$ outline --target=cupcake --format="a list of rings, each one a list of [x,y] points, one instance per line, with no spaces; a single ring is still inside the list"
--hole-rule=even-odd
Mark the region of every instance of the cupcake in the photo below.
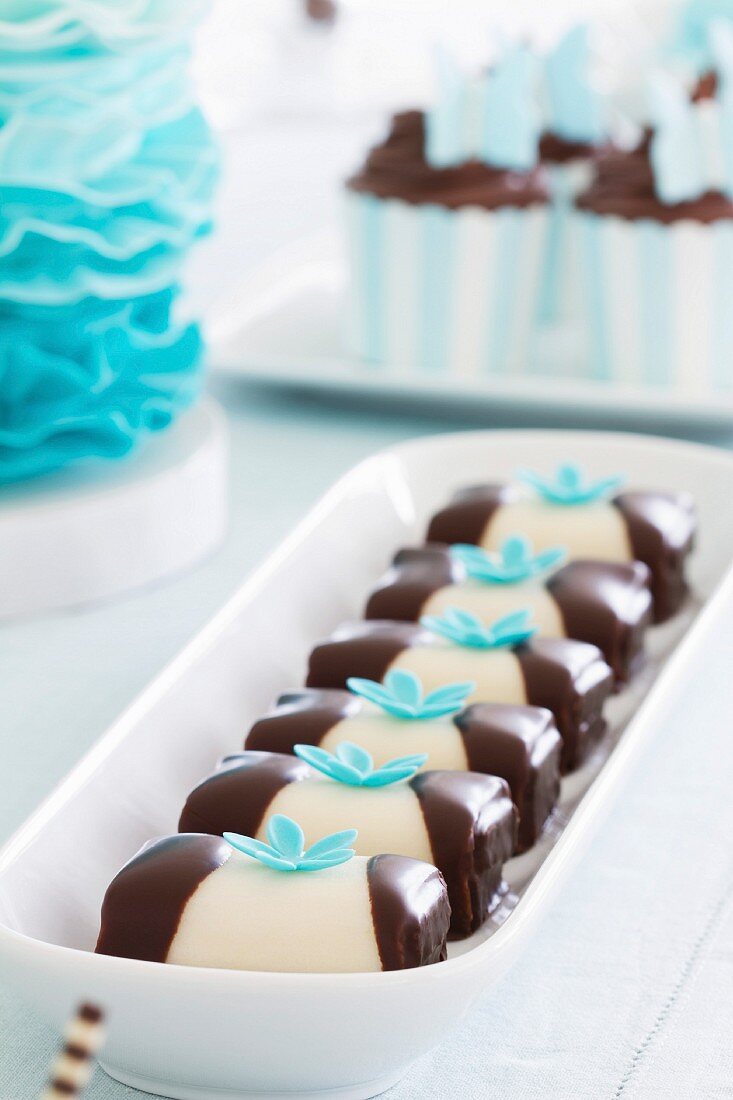
[[[580,269],[580,240],[572,214],[575,199],[591,182],[594,162],[600,153],[608,148],[608,123],[606,106],[590,75],[588,29],[584,24],[570,29],[544,62],[545,126],[539,145],[540,160],[547,172],[552,200],[550,222],[543,262],[539,318],[541,324],[579,316],[582,300]]]
[[[584,246],[591,370],[596,377],[633,385],[674,389],[691,396],[702,396],[733,389],[733,314],[730,307],[733,277],[733,115],[727,75],[719,67],[717,81],[707,81],[708,91],[717,91],[715,99],[698,92],[694,97],[673,77],[657,75],[651,90],[651,125],[635,149],[611,152],[599,161],[594,181],[578,201]]]
[[[538,305],[540,260],[547,230],[549,193],[543,171],[537,165],[540,126],[536,100],[537,61],[524,46],[510,49],[488,73],[469,82],[445,61],[442,66],[439,102],[428,112],[410,111],[396,115],[387,138],[371,151],[363,167],[346,185],[349,261],[351,272],[350,342],[352,350],[367,362],[413,371],[475,375],[521,370],[527,362]]]

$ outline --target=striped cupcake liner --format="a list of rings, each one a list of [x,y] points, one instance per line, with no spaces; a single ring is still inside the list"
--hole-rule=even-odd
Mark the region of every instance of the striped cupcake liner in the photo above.
[[[583,301],[582,276],[582,251],[577,222],[574,216],[574,203],[576,198],[590,183],[592,172],[590,161],[577,161],[559,165],[545,165],[549,176],[552,199],[546,243],[542,261],[540,299],[538,319],[540,324],[545,325],[578,318],[582,309]]]
[[[582,212],[577,215],[582,238],[589,346],[589,373],[593,377],[627,385],[657,387],[695,395],[733,391],[733,219],[707,224],[686,220],[667,225],[650,219],[631,220]]]
[[[491,211],[472,206],[454,210],[431,204],[415,205],[349,191],[346,200],[351,281],[348,339],[353,353],[373,364],[389,364],[391,371],[442,373],[469,376],[522,372],[530,370],[538,306],[540,266],[548,225],[548,209],[542,204],[525,209],[506,207]]]

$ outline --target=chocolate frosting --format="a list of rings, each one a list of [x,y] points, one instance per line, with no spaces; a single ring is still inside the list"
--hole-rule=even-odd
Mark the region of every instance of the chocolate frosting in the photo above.
[[[519,827],[516,851],[523,852],[534,844],[557,801],[560,790],[560,758],[562,743],[551,711],[540,707],[480,703],[471,705],[452,720],[462,735],[469,770],[500,777],[508,783],[513,800],[519,812]]]
[[[186,905],[200,884],[227,861],[233,849],[220,837],[192,834],[181,834],[148,842],[119,872],[108,887],[102,906],[101,927],[95,951],[100,954],[160,962],[165,962]]]
[[[446,885],[442,875],[435,867],[422,861],[396,855],[384,854],[370,858],[366,867],[374,931],[383,971],[389,971],[417,967],[446,960],[446,943],[450,922],[450,907]]]
[[[319,745],[330,729],[344,719],[355,716],[362,707],[361,700],[346,690],[319,690],[303,689],[299,691],[283,694],[278,698],[276,706],[264,717],[255,722],[245,740],[245,749],[292,754],[294,745],[300,743],[304,744]]]
[[[633,554],[650,568],[655,621],[660,622],[672,616],[680,608],[688,593],[685,572],[686,559],[694,546],[697,522],[693,498],[684,492],[679,494],[643,491],[629,491],[616,496],[612,503],[619,509],[626,523]]]
[[[643,661],[643,648],[645,632],[652,619],[651,573],[648,567],[640,561],[617,563],[578,560],[571,561],[548,579],[546,586],[559,608],[567,636],[599,647],[618,681],[627,682]]]
[[[539,152],[541,162],[553,164],[565,164],[573,161],[595,159],[600,151],[608,149],[608,145],[598,146],[585,142],[568,140],[557,134],[550,132],[545,132],[540,139]]]
[[[312,773],[307,764],[293,756],[267,752],[244,752],[225,759],[218,770],[200,783],[188,796],[179,821],[178,829],[179,833],[202,832],[220,836],[227,831],[255,837],[275,797],[284,786],[308,778]]]
[[[502,880],[502,863],[513,855],[516,843],[517,815],[506,782],[494,776],[454,771],[428,771],[416,776],[409,781],[420,803],[434,858],[446,881],[451,909],[450,938],[465,938],[481,926],[495,905]]]
[[[640,562],[608,563],[589,561],[573,561],[558,570],[545,582],[545,586],[558,605],[567,636],[599,646],[619,681],[627,681],[642,661],[644,633],[652,617],[649,568]],[[365,614],[367,619],[418,620],[428,599],[443,587],[465,583],[468,578],[465,567],[451,556],[449,547],[435,543],[421,548],[402,549],[396,556],[392,565],[369,598]],[[521,601],[521,589],[516,598]]]
[[[667,225],[686,219],[708,224],[723,219],[733,219],[733,202],[720,191],[710,191],[693,200],[672,204],[664,203],[657,197],[650,158],[651,132],[647,131],[642,140],[634,150],[609,150],[597,160],[595,177],[590,186],[577,200],[578,209],[601,215],[611,215],[631,220],[649,218]]]
[[[427,543],[442,543],[449,544],[460,543],[479,544],[489,522],[498,509],[517,500],[517,493],[511,486],[498,484],[489,484],[464,489],[457,492],[448,505],[435,514],[430,521],[426,538]]]
[[[531,205],[548,202],[548,192],[544,172],[538,167],[525,174],[496,168],[476,161],[468,161],[460,166],[445,168],[434,168],[425,159],[425,128],[424,113],[413,110],[394,115],[388,136],[370,152],[364,167],[346,183],[349,189],[387,199],[398,199],[412,204],[431,203],[453,209],[468,205],[493,210],[503,207],[525,208]]]
[[[310,652],[307,687],[345,687],[348,678],[354,676],[381,681],[392,663],[403,650],[430,640],[432,636],[419,625],[386,621],[372,621],[347,624],[340,627],[331,637],[320,643]]]
[[[605,732],[606,724],[602,716],[602,707],[613,689],[613,675],[597,647],[585,643],[567,639],[534,638],[530,643],[519,646],[515,651],[521,667],[528,702],[532,705],[544,707],[552,711],[563,742],[561,765],[563,773],[571,771],[580,764],[592,746]]]

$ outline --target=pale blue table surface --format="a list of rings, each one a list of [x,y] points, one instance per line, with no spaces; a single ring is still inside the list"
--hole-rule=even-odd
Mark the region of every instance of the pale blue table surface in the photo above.
[[[731,990],[733,986],[733,798],[733,739],[721,739],[712,720],[696,731],[696,751],[715,764],[701,775],[690,739],[678,734],[652,762],[654,783],[640,772],[515,969],[434,1056],[423,1061],[390,1096],[396,1100],[453,1095],[469,1100],[495,1095],[536,1098],[733,1097]],[[227,405],[231,427],[232,524],[223,547],[197,571],[108,606],[0,627],[0,842],[10,834],[151,678],[199,628],[337,476],[371,451],[411,436],[493,423],[361,404],[345,404],[219,385],[213,390]],[[323,213],[329,201],[308,196],[298,177],[275,187],[277,202],[290,193],[299,195],[262,229],[263,187],[230,170],[224,193],[228,211],[238,210],[237,262],[242,271]],[[3,986],[0,978],[0,1099],[30,1100],[38,1094],[57,1038]],[[228,235],[208,245],[205,299],[215,294],[229,275],[233,215],[226,220]],[[88,1100],[118,1100],[138,1094],[97,1073]],[[733,431],[694,437],[733,447]],[[353,145],[344,142],[332,168],[339,172]],[[494,424],[521,426],[539,421],[505,416]]]

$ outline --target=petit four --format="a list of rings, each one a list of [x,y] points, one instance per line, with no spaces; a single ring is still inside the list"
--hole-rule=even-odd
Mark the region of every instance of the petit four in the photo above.
[[[423,614],[441,614],[451,606],[476,614],[481,619],[492,620],[521,606],[529,608],[542,637],[570,637],[599,646],[619,682],[628,681],[642,660],[644,635],[652,615],[649,569],[637,561],[619,563],[577,560],[561,566],[563,550],[549,550],[533,556],[529,542],[521,537],[507,538],[495,555],[476,546],[458,544],[452,547],[438,544],[400,550],[391,567],[370,596],[364,613],[367,619],[418,621]]]
[[[463,707],[472,685],[451,685],[443,689],[444,706],[437,708],[424,699],[419,680],[410,673],[395,671],[387,674],[384,684],[350,679],[350,691],[308,688],[280,696],[276,706],[254,724],[245,741],[245,749],[292,754],[298,744],[316,745],[334,754],[343,742],[356,742],[368,750],[377,766],[383,766],[397,754],[427,752],[430,769],[479,772],[506,779],[519,814],[518,851],[532,847],[557,801],[560,789],[559,772],[561,741],[551,711],[537,707],[479,703]],[[187,828],[203,828],[190,817],[180,821]]]
[[[416,859],[387,854],[367,858],[355,856],[349,845],[354,839],[354,830],[347,830],[306,847],[302,830],[288,818],[276,815],[268,823],[266,843],[230,833],[228,839],[202,834],[179,834],[150,842],[115,876],[104,897],[97,953],[135,959],[190,966],[279,972],[354,972],[394,970],[431,964],[445,959],[450,910],[445,883],[437,868]]]
[[[611,477],[589,482],[576,466],[562,464],[555,476],[547,479],[529,471],[520,475],[524,485],[490,484],[462,490],[430,520],[427,535],[428,542],[473,544],[496,552],[506,539],[520,533],[530,540],[538,554],[561,544],[569,558],[622,563],[638,560],[650,569],[655,621],[663,621],[680,609],[688,591],[685,575],[685,563],[694,543],[696,520],[693,500],[688,494],[637,490],[617,491],[622,479]]]
[[[569,639],[534,638],[527,614],[522,611],[488,626],[469,613],[450,608],[441,618],[426,616],[420,624],[377,620],[343,625],[329,638],[317,645],[310,655],[307,687],[345,687],[352,676],[381,681],[394,668],[414,673],[429,692],[459,677],[475,683],[467,699],[472,702],[492,702],[547,707],[553,714],[563,741],[562,766],[565,772],[574,769],[606,729],[601,708],[613,689],[613,674],[597,647]]]
[[[415,774],[427,759],[424,754],[403,756],[375,769],[370,753],[346,740],[332,754],[311,744],[294,746],[302,761],[292,756],[250,751],[225,759],[220,768],[190,793],[180,818],[179,831],[221,834],[231,830],[264,840],[267,816],[281,814],[297,819],[307,840],[351,823],[358,832],[353,844],[358,855],[373,856],[386,852],[412,857],[436,865],[446,881],[451,909],[451,937],[465,937],[479,928],[501,895],[503,863],[514,854],[516,839],[516,813],[505,781],[494,776],[458,771],[425,771]]]

